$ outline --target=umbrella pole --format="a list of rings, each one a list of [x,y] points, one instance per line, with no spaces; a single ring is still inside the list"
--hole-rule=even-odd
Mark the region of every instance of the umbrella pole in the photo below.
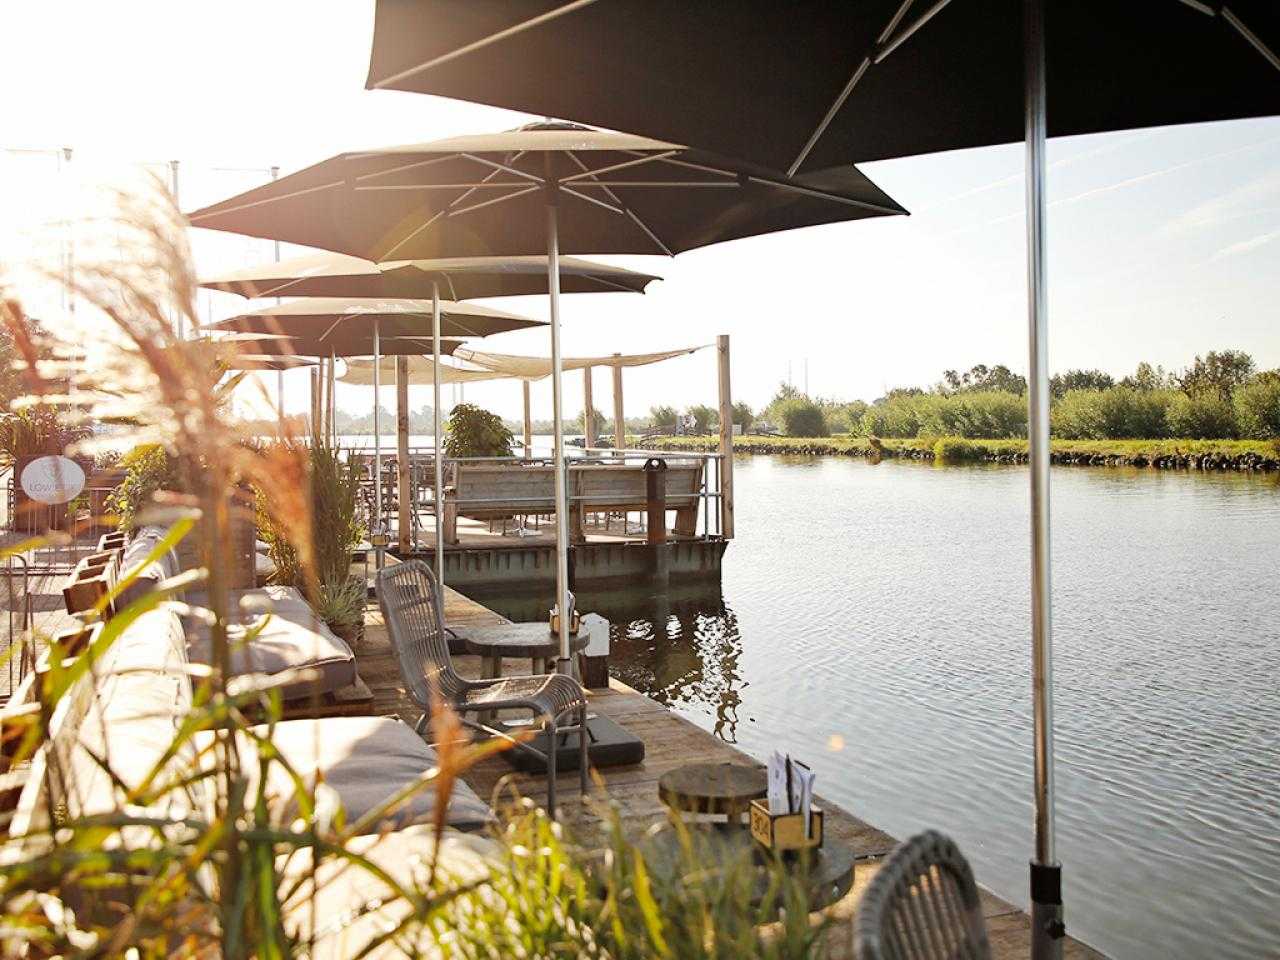
[[[548,178],[547,218],[547,240],[552,366],[554,451],[553,450],[556,527],[556,607],[559,614],[559,636],[560,646],[557,671],[564,674],[571,673],[569,634],[570,622],[568,603],[568,514],[566,494],[567,483],[564,451],[562,397],[562,363],[560,337],[559,301],[560,289],[556,184]]]
[[[375,545],[376,567],[381,570],[383,563],[383,549],[381,544],[382,510],[382,492],[380,426],[379,408],[380,404],[380,321],[374,319],[374,363],[373,370],[374,402],[373,419],[374,441],[374,458],[375,518],[371,531]]]
[[[443,572],[444,539],[443,532],[443,481],[441,402],[439,359],[441,347],[441,314],[438,281],[433,286],[432,310],[433,376],[433,455],[434,477],[435,565],[436,578],[442,588],[444,583]]]
[[[1044,0],[1025,0],[1025,86],[1027,249],[1028,260],[1030,505],[1031,509],[1032,691],[1034,758],[1034,856],[1029,867],[1032,908],[1032,957],[1036,960],[1056,960],[1062,956],[1064,931],[1061,889],[1061,867],[1055,856],[1051,622],[1050,489],[1050,404],[1047,359],[1046,196],[1046,101],[1044,71]]]

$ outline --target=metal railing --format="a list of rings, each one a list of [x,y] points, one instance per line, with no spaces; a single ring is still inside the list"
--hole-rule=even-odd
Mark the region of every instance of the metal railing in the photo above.
[[[570,468],[615,464],[643,463],[656,458],[671,463],[703,463],[699,488],[691,493],[674,495],[678,500],[695,499],[701,504],[702,538],[722,535],[721,502],[722,455],[718,453],[569,447],[565,450]],[[348,455],[362,469],[360,503],[362,518],[370,529],[390,530],[398,524],[398,462],[396,453],[382,454],[382,517],[376,522],[372,455],[363,450]],[[423,528],[423,515],[432,516],[437,507],[434,485],[434,450],[428,446],[409,449],[411,519],[414,541],[420,532],[430,540]],[[512,515],[547,516],[553,513],[546,496],[489,498],[453,497],[449,502],[465,514],[467,507],[512,507]],[[457,464],[509,464],[515,466],[553,466],[554,456],[444,457],[443,465],[447,486]],[[568,504],[582,506],[585,513],[592,513],[590,505],[617,502],[617,495],[570,494]]]

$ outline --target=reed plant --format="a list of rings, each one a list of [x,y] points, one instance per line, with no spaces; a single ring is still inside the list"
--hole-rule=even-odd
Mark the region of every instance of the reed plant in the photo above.
[[[85,745],[115,796],[110,810],[89,814],[55,805],[21,825],[6,817],[0,849],[0,936],[6,956],[296,958],[335,953],[334,937],[343,937],[343,956],[538,957],[807,957],[821,954],[821,928],[810,924],[795,870],[771,870],[763,899],[742,880],[749,871],[710,869],[688,836],[676,870],[659,871],[614,821],[604,842],[577,846],[528,801],[518,801],[503,833],[474,843],[488,851],[477,865],[442,852],[466,843],[446,835],[444,815],[451,787],[467,769],[503,745],[467,743],[457,718],[442,707],[430,717],[439,763],[354,823],[349,821],[329,788],[288,765],[272,742],[282,712],[281,687],[299,676],[236,677],[231,668],[228,544],[234,488],[247,483],[272,494],[258,505],[311,584],[342,565],[318,534],[316,459],[331,464],[330,452],[313,453],[286,432],[265,446],[245,437],[210,378],[204,351],[173,336],[174,311],[195,327],[194,290],[182,219],[157,181],[144,193],[115,193],[106,213],[82,228],[72,292],[93,321],[115,336],[77,372],[70,423],[109,422],[126,427],[134,444],[155,444],[175,466],[175,483],[159,485],[131,506],[130,520],[168,525],[151,558],[159,558],[185,537],[196,538],[201,565],[158,585],[103,622],[86,649],[75,653],[48,639],[47,670],[38,674],[37,709],[11,718],[4,753],[13,767],[41,755],[47,782],[65,782],[76,773],[45,740],[89,684],[99,682],[120,637],[157,609],[174,605],[209,624],[213,653],[210,667],[185,666],[195,695],[147,770]],[[375,828],[420,791],[438,796],[434,821],[403,835],[410,853]],[[0,320],[21,335],[27,325],[16,287],[0,288]],[[293,787],[289,797],[272,792],[277,769]],[[101,615],[129,584],[124,581],[98,604]],[[326,896],[347,890],[336,907]]]

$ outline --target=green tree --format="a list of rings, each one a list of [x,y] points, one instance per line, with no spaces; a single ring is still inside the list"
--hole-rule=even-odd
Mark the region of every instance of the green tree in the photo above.
[[[709,433],[714,429],[718,429],[719,421],[719,414],[716,409],[706,405],[693,405],[688,408],[687,413],[695,418],[695,432],[700,435]]]
[[[744,435],[748,432],[755,418],[754,413],[750,405],[745,402],[739,402],[732,405],[732,423],[740,427]]]
[[[824,437],[829,434],[822,408],[807,398],[798,398],[787,402],[782,411],[782,427],[786,435],[794,437]]]
[[[1167,410],[1167,419],[1171,433],[1174,437],[1193,439],[1223,439],[1235,437],[1238,432],[1234,409],[1231,400],[1213,389],[1202,389],[1190,394],[1186,393],[1175,395]]]
[[[597,437],[601,435],[605,432],[606,424],[606,418],[600,410],[593,408],[592,412],[595,428],[595,433]],[[572,426],[579,432],[586,435],[586,428],[585,409],[578,413],[576,417],[571,421]]]
[[[1280,371],[1269,371],[1255,377],[1251,382],[1236,389],[1233,395],[1233,402],[1237,424],[1241,436],[1252,439],[1267,439],[1280,437]]]
[[[1216,393],[1220,399],[1229,400],[1233,390],[1249,381],[1255,372],[1255,362],[1247,352],[1235,350],[1209,351],[1202,359],[1198,354],[1191,365],[1178,378],[1178,385],[1188,396],[1210,392]]]
[[[1137,390],[1146,391],[1167,389],[1176,386],[1174,378],[1165,371],[1163,367],[1145,362],[1140,362],[1137,366],[1135,373],[1123,379],[1120,385]]]
[[[448,456],[453,458],[474,457],[500,457],[513,456],[513,435],[499,416],[475,405],[462,403],[454,407],[448,419],[445,449]]]
[[[1114,379],[1104,371],[1080,369],[1054,375],[1050,380],[1050,394],[1055,399],[1060,398],[1071,390],[1105,390],[1114,386]]]
[[[1015,373],[1003,365],[988,367],[984,364],[979,364],[962,374],[954,370],[945,370],[943,381],[939,386],[938,392],[947,393],[956,393],[972,391],[996,391],[1007,392],[1019,395],[1025,393],[1027,385],[1025,377]]]
[[[650,414],[650,421],[655,428],[666,429],[674,429],[677,421],[677,412],[674,407],[663,405],[651,407]]]

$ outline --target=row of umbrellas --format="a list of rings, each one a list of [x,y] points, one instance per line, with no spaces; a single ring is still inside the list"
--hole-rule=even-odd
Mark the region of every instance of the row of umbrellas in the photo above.
[[[835,165],[1020,141],[1026,145],[1031,575],[1030,587],[1034,785],[1034,845],[1031,866],[1032,956],[1061,957],[1064,932],[1060,868],[1055,849],[1053,772],[1045,161],[1047,137],[1280,114],[1280,5],[1273,0],[848,0],[836,3],[785,4],[767,0],[696,4],[681,0],[537,0],[522,4],[477,4],[463,0],[378,0],[368,88],[414,91],[586,122],[711,149],[771,168],[817,179]]]
[[[906,213],[902,208],[853,166],[795,177],[670,142],[547,121],[504,132],[342,154],[188,215],[192,225],[325,249],[382,266],[361,268],[362,282],[398,283],[415,274],[430,285],[430,340],[412,328],[427,316],[426,303],[362,304],[344,314],[355,317],[346,347],[375,355],[375,390],[384,318],[404,335],[387,337],[386,343],[438,357],[445,352],[443,292],[465,285],[469,296],[485,295],[497,277],[500,296],[514,289],[548,293],[554,436],[558,609],[568,610],[568,541],[559,306],[561,288],[580,283],[561,253],[674,255],[707,244],[800,227]],[[325,313],[305,314],[309,307],[286,305],[233,321],[242,337],[282,328],[281,311],[304,311],[306,328],[320,340],[294,338],[290,349],[326,356],[325,342],[338,335]],[[398,266],[403,260],[490,259],[470,271]],[[498,266],[493,257],[544,257],[545,275]],[[453,305],[458,330],[481,329],[482,317]],[[561,617],[559,670],[569,671],[568,617]],[[272,294],[308,288],[301,278],[273,278]],[[437,515],[436,574],[442,575],[442,528]],[[436,490],[443,489],[441,457],[436,457]],[[439,388],[436,384],[437,450],[439,441]]]

